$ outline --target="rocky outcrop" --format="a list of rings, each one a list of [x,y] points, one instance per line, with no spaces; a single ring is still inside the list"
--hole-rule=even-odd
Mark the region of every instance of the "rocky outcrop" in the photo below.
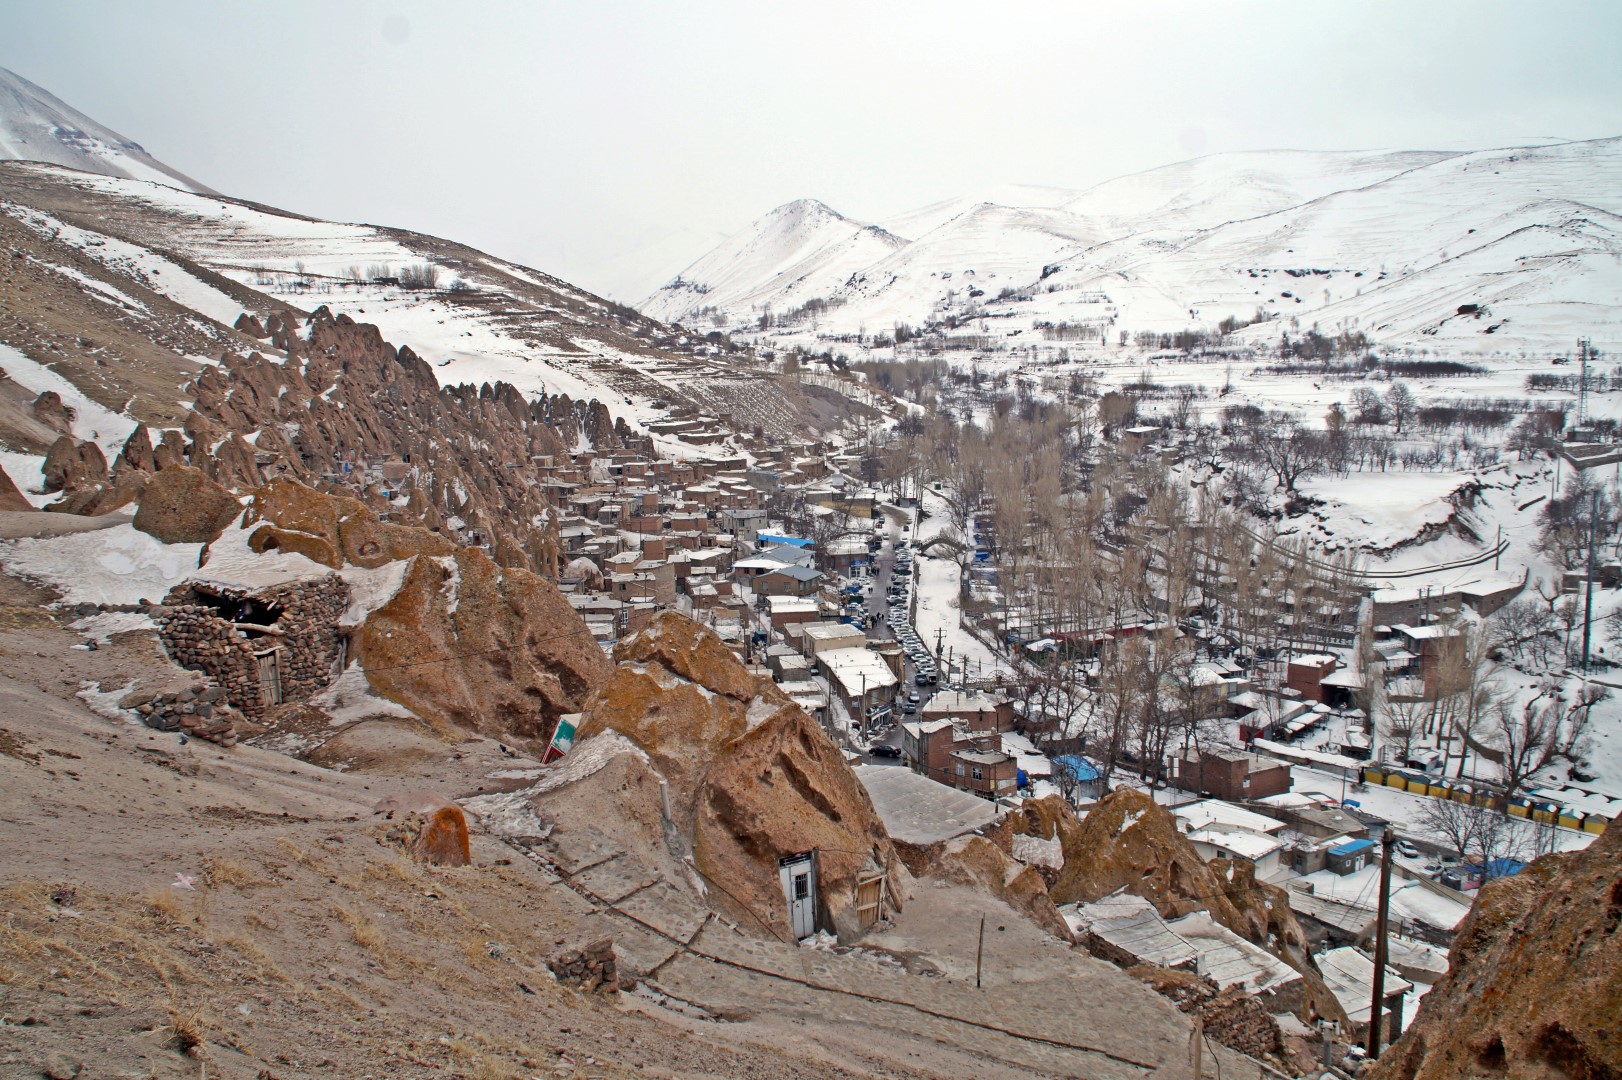
[[[109,513],[123,508],[139,500],[146,486],[147,474],[132,470],[116,471],[109,481],[79,488],[43,508],[49,512],[92,516]]]
[[[383,523],[372,509],[356,499],[318,492],[295,481],[280,478],[256,490],[244,516],[244,528],[250,530],[248,545],[257,552],[284,550],[300,554],[336,570],[347,564],[371,568],[419,554],[447,556],[459,549],[451,541],[423,530]]]
[[[1074,941],[1073,934],[1053,903],[1041,873],[1035,868],[1022,865],[1012,859],[990,840],[981,836],[966,836],[949,842],[931,853],[929,863],[919,869],[920,875],[976,888],[1000,899],[1029,918],[1046,932],[1066,942]]]
[[[59,437],[48,450],[42,469],[44,476],[43,491],[50,493],[62,491],[72,492],[81,488],[102,483],[108,479],[108,466],[102,450],[93,442],[77,440],[66,434]]]
[[[1586,850],[1542,857],[1517,875],[1487,883],[1451,945],[1449,974],[1425,996],[1417,1016],[1401,1039],[1387,1050],[1369,1075],[1376,1080],[1435,1080],[1463,1076],[1566,1080],[1622,1076],[1622,893],[1622,829],[1613,825]]]
[[[306,336],[289,318],[273,313],[262,328],[289,361],[258,355],[222,357],[220,365],[204,369],[190,388],[196,399],[178,457],[237,491],[257,485],[265,469],[313,485],[340,488],[373,511],[399,516],[411,524],[438,529],[451,522],[489,548],[500,564],[556,577],[559,552],[555,508],[549,505],[542,473],[532,467],[532,456],[565,454],[584,440],[599,450],[652,450],[650,439],[628,430],[599,402],[574,402],[566,396],[529,398],[507,383],[440,387],[432,368],[409,348],[388,345],[377,328],[319,309],[311,315]],[[383,484],[363,467],[380,461],[433,462],[431,475],[410,468]],[[155,466],[166,469],[176,457],[165,441],[154,452]]]
[[[6,473],[2,465],[0,467],[0,511],[32,511],[34,507]]]
[[[32,416],[43,425],[60,434],[67,435],[71,434],[73,420],[75,419],[75,410],[65,405],[59,394],[53,391],[43,391],[34,401],[31,408]]]
[[[400,588],[391,599],[368,616],[359,633],[357,656],[374,691],[446,730],[471,730],[502,739],[549,740],[561,714],[579,711],[592,691],[608,677],[612,666],[583,622],[552,583],[524,570],[503,568],[478,549],[458,548],[445,555],[411,555]],[[345,521],[335,542],[346,553],[354,544]],[[384,530],[383,544],[396,534]]]
[[[163,470],[144,482],[133,524],[138,529],[167,544],[182,543],[212,543],[241,511],[241,506],[230,492],[211,480],[200,470],[184,466],[175,466]],[[135,479],[146,475],[132,469],[120,475]]]
[[[903,895],[904,871],[866,792],[833,742],[806,714],[770,682],[754,678],[713,632],[682,616],[666,612],[617,647],[615,671],[588,703],[571,757],[595,752],[593,744],[622,745],[644,757],[660,784],[667,828],[689,849],[693,865],[710,891],[709,901],[739,920],[786,938],[792,933],[779,875],[779,858],[815,850],[821,924],[847,939],[862,932],[855,908],[857,880],[871,874],[885,876],[891,902]],[[615,775],[603,768],[591,780]]]
[[[1104,797],[1080,822],[1061,798],[1027,801],[1014,827],[1030,835],[1060,840],[1065,862],[1050,890],[1054,903],[1092,902],[1122,890],[1151,901],[1164,919],[1177,918],[1202,909],[1227,929],[1275,954],[1302,974],[1305,983],[1304,1008],[1310,1015],[1341,1020],[1345,1014],[1325,985],[1309,953],[1309,945],[1282,889],[1256,881],[1253,863],[1218,858],[1207,863],[1178,830],[1175,817],[1144,793],[1126,788]]]

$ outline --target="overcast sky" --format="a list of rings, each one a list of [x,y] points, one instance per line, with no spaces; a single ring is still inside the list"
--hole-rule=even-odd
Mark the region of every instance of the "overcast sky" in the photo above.
[[[1622,135],[1622,2],[1142,3],[773,2],[409,3],[48,2],[0,0],[0,62],[133,140],[173,167],[225,193],[323,217],[393,225],[455,238],[631,303],[773,205],[810,195],[857,219],[875,220],[935,201],[1013,183],[1078,187],[1205,153],[1261,149],[1475,148]]]

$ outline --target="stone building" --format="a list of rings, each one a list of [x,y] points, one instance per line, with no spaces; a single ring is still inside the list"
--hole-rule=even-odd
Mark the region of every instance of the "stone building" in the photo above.
[[[350,604],[350,586],[334,572],[257,587],[203,579],[189,580],[175,587],[166,598],[163,612],[158,618],[160,637],[170,657],[183,667],[204,672],[224,690],[228,701],[249,718],[257,718],[277,704],[306,699],[330,684],[344,659],[345,640],[338,623]]]

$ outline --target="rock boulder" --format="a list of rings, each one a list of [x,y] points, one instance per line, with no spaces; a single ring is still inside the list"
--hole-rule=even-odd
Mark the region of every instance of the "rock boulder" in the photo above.
[[[769,681],[753,678],[715,633],[678,614],[666,612],[616,647],[617,667],[587,705],[572,756],[587,751],[595,740],[617,738],[643,754],[662,783],[671,828],[690,848],[694,866],[711,888],[709,900],[742,921],[785,937],[791,934],[777,864],[779,857],[815,850],[822,921],[844,939],[861,933],[855,909],[856,880],[864,874],[883,873],[893,902],[904,894],[905,873],[867,794],[836,745],[810,717]]]
[[[411,556],[400,589],[388,602],[371,613],[361,629],[358,654],[373,690],[442,728],[471,730],[502,739],[549,739],[560,715],[580,710],[591,692],[608,677],[611,665],[581,619],[551,583],[527,571],[501,568],[479,549],[457,548],[447,555]]]
[[[1399,1041],[1389,1048],[1368,1075],[1375,1080],[1440,1080],[1459,1076],[1510,1077],[1544,1080],[1622,1076],[1622,828],[1614,824],[1586,850],[1541,857],[1517,875],[1487,882],[1451,945],[1449,974],[1424,998],[1417,1016]]]
[[[146,484],[140,495],[133,526],[165,543],[213,543],[241,510],[240,505],[231,493],[211,480],[199,469],[176,465],[157,472]],[[143,475],[131,470],[129,476]]]
[[[108,479],[108,468],[105,455],[94,442],[76,440],[70,435],[62,435],[49,447],[43,467],[44,481],[43,490],[47,492],[72,491],[104,482]]]

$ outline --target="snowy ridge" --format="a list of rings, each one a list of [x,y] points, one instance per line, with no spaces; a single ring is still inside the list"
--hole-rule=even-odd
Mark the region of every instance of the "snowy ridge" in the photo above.
[[[774,209],[742,232],[730,238],[658,292],[644,305],[644,312],[655,318],[676,317],[713,306],[728,311],[775,305],[787,309],[830,294],[857,271],[905,245],[904,240],[879,227],[865,225],[841,216],[817,200],[802,199]]]
[[[211,190],[153,158],[142,146],[93,120],[36,85],[6,69],[0,67],[0,159],[42,161],[82,171],[155,182],[202,192]]]
[[[992,200],[952,200],[886,220],[887,236],[911,239],[863,265],[854,236],[819,236],[818,259],[851,273],[830,288],[830,275],[789,284],[754,255],[772,244],[778,221],[821,205],[805,199],[767,215],[681,272],[681,289],[660,290],[646,306],[675,322],[712,307],[732,325],[757,325],[766,306],[779,313],[803,304],[814,288],[829,305],[816,318],[756,338],[763,343],[810,346],[892,328],[948,325],[983,350],[1018,349],[1045,341],[1044,324],[1090,327],[1094,342],[1137,331],[1214,330],[1225,317],[1248,323],[1259,309],[1270,319],[1242,334],[1241,341],[1267,345],[1287,333],[1361,331],[1383,346],[1432,347],[1486,356],[1566,350],[1579,334],[1609,345],[1622,344],[1622,139],[1479,151],[1337,153],[1274,151],[1214,155],[1112,180],[1084,191],[1013,189]],[[849,221],[821,207],[827,221]]]

